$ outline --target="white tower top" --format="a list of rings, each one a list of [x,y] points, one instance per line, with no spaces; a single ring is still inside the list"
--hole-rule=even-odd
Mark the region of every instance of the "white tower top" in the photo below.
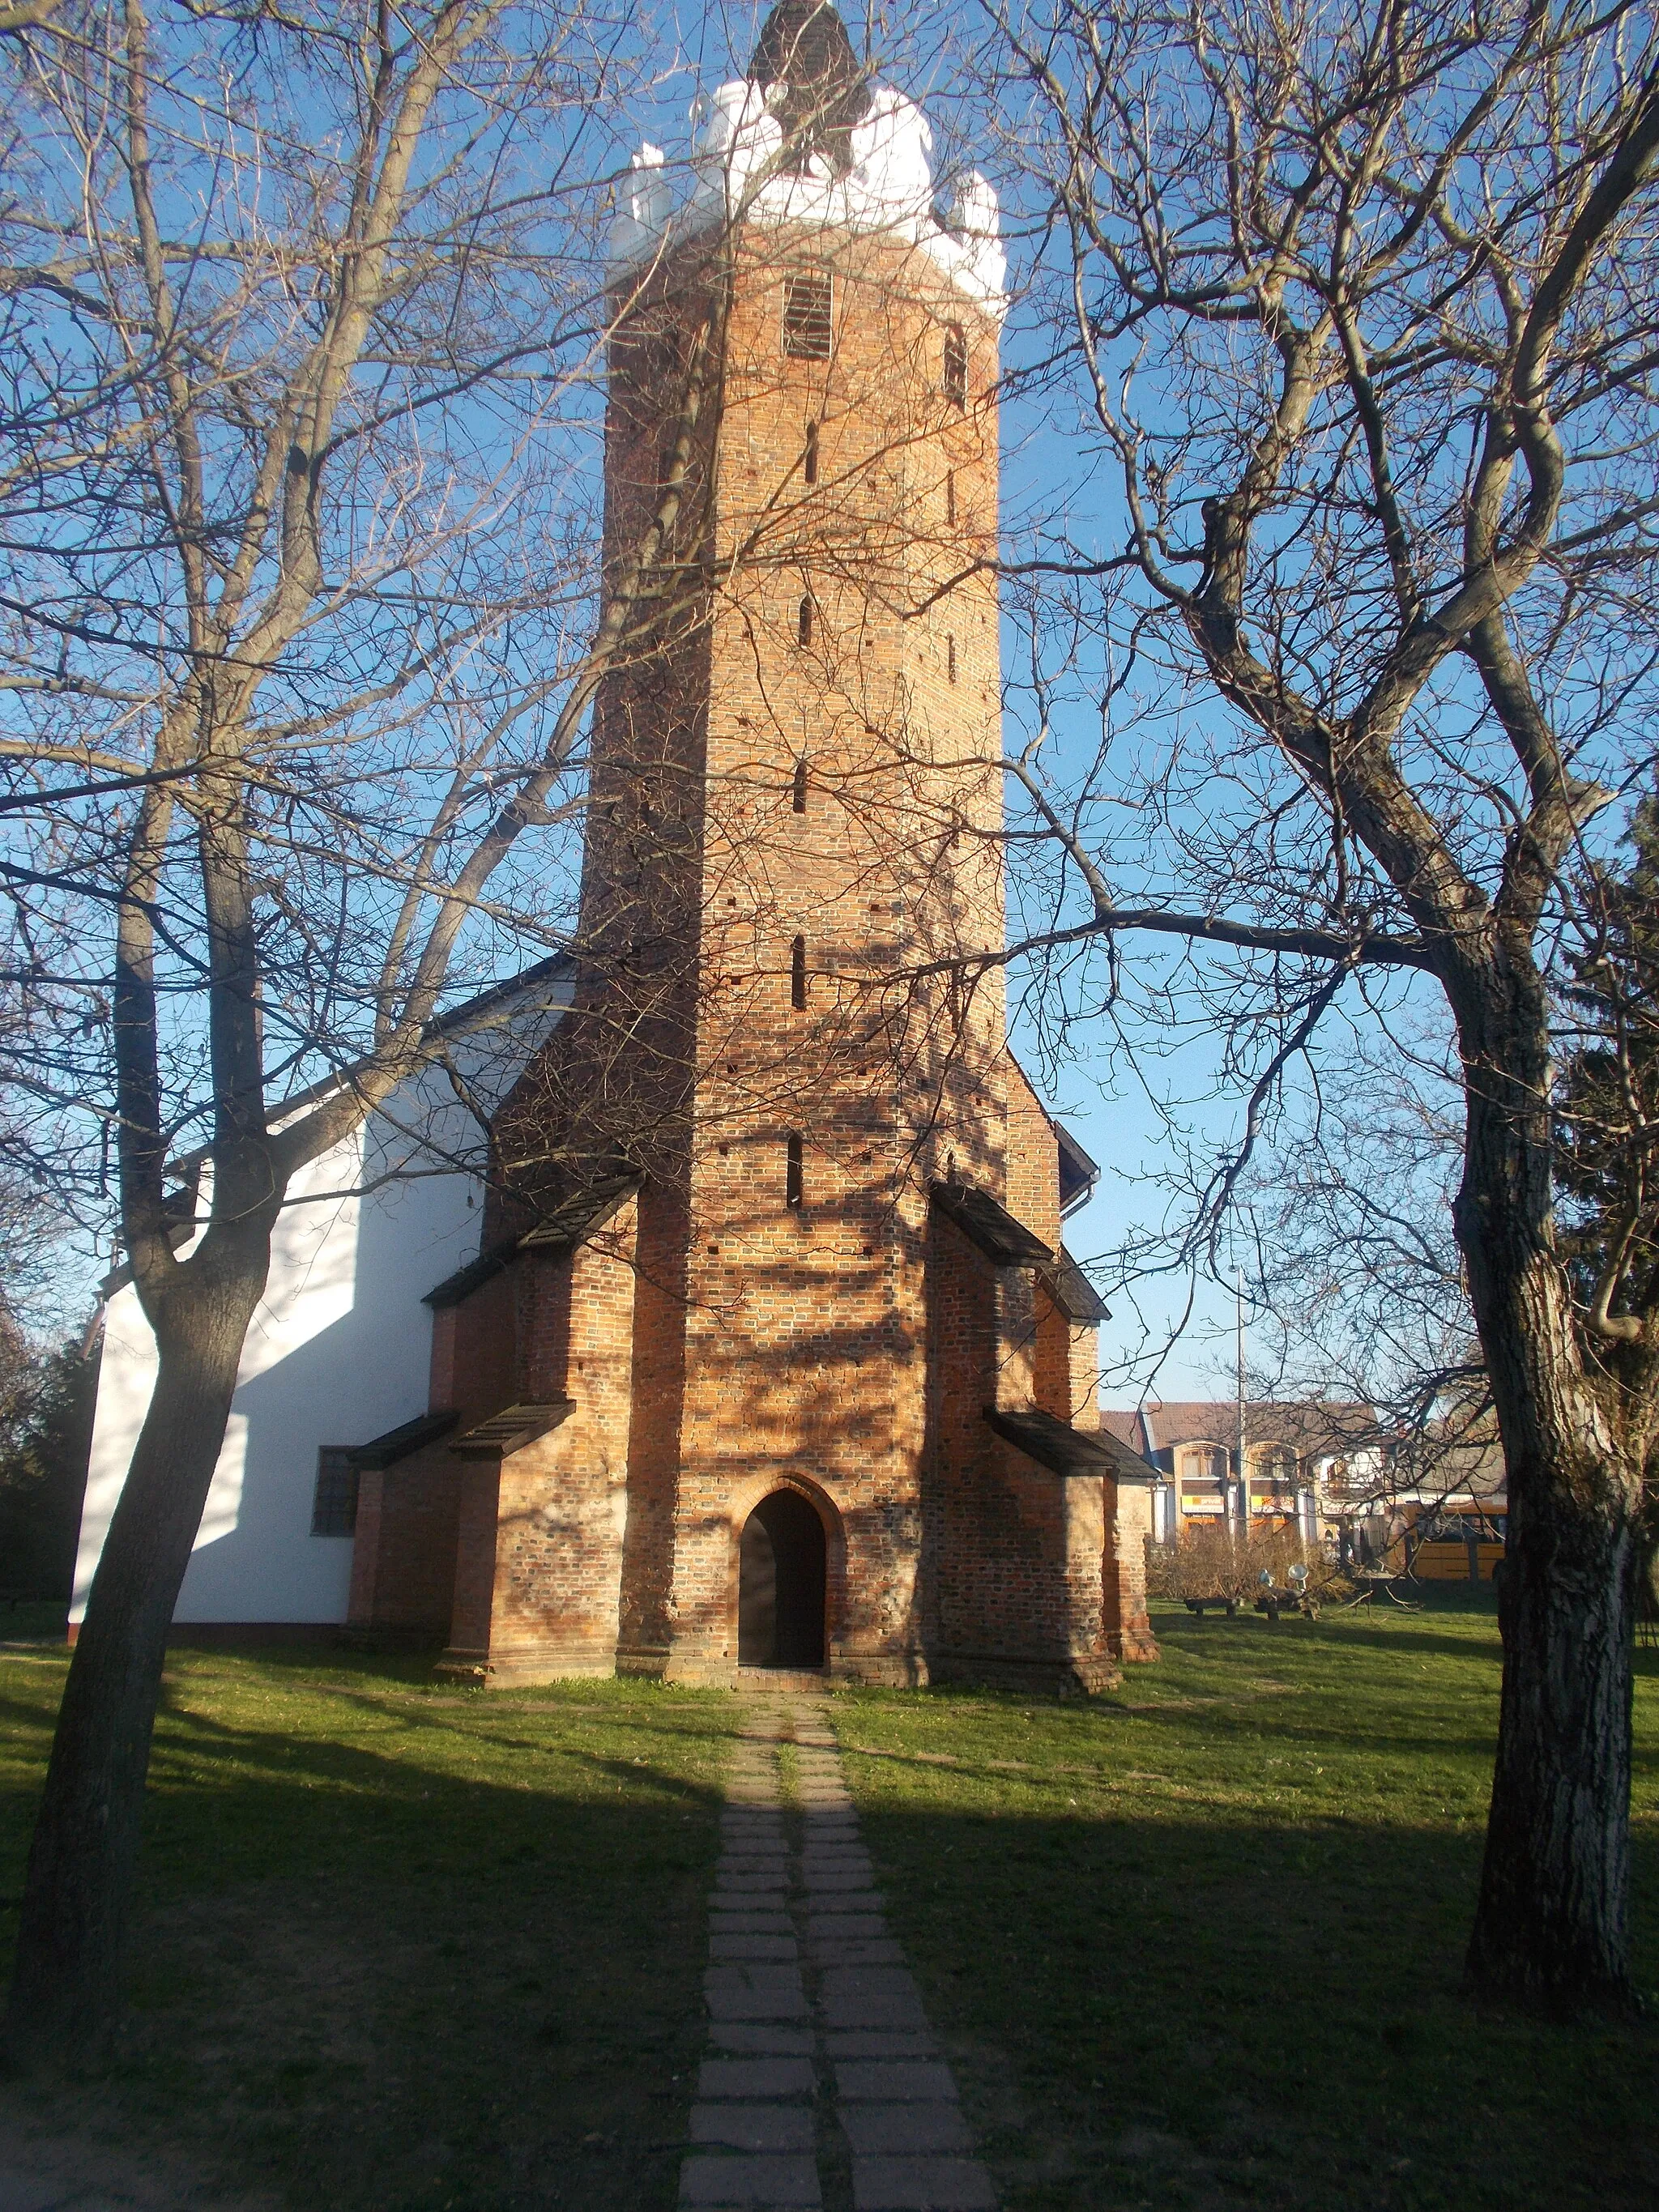
[[[935,208],[931,128],[919,106],[890,86],[869,82],[857,68],[844,27],[829,0],[780,0],[763,28],[748,76],[697,100],[690,113],[696,134],[690,163],[690,189],[677,196],[661,149],[647,143],[637,154],[612,228],[610,258],[617,275],[640,270],[685,239],[740,221],[807,225],[896,237],[920,249],[986,312],[1000,319],[1006,307],[1006,265],[995,191],[977,170],[960,180],[943,216]]]

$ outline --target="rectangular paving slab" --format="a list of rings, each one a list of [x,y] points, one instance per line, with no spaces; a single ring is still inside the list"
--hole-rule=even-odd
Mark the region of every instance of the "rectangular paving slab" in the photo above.
[[[763,2022],[713,2021],[708,2029],[711,2045],[739,2055],[811,2056],[815,2045],[811,2026],[779,2021]]]
[[[925,2157],[854,2158],[853,2164],[854,2212],[996,2212],[996,2197],[986,2168],[969,2158]]]
[[[845,2102],[839,2108],[840,2122],[855,2155],[910,2155],[927,2153],[967,2154],[972,2144],[958,2104],[949,2098],[902,2102]]]
[[[692,2108],[688,2131],[693,2142],[751,2152],[813,2152],[816,2117],[808,2105],[750,2102],[702,2102]]]
[[[793,1935],[730,1931],[718,1926],[711,1929],[708,1952],[712,1960],[736,1962],[779,1962],[793,1960],[799,1957],[796,1940]]]
[[[687,2157],[681,2169],[680,2204],[708,2212],[769,2212],[772,2208],[819,2207],[822,2203],[816,2160],[807,2154],[696,2153]]]
[[[704,2058],[698,2075],[699,2098],[764,2099],[811,2097],[816,2093],[816,2076],[810,2057],[803,2055]]]
[[[903,1967],[825,1967],[821,1977],[820,2003],[825,2027],[925,2030],[927,2024],[920,1994],[913,1977]]]
[[[896,2060],[878,2063],[863,2060],[842,2060],[835,2065],[837,2090],[841,2100],[931,2100],[955,2098],[956,2088],[949,2065],[940,2061]]]

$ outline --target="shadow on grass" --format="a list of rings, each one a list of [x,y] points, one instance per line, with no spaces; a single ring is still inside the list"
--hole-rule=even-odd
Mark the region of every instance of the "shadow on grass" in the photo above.
[[[1645,2212],[1659,2199],[1659,2118],[1651,2094],[1659,2041],[1652,2026],[1559,2027],[1477,2010],[1459,1995],[1462,1960],[1480,1867],[1480,1836],[1374,1820],[1139,1818],[1091,1802],[1070,1818],[952,1814],[936,1804],[910,1811],[866,1796],[861,1821],[936,2021],[948,2030],[971,2106],[1011,2208],[1167,2208],[1270,2203],[1298,2212],[1419,2212],[1566,2205]],[[1659,1894],[1659,1842],[1641,1839],[1640,1892]]]
[[[550,1700],[540,1717],[492,1715],[487,1701],[413,1714],[401,1698],[342,1702],[266,1656],[226,1668],[217,1657],[173,1671],[156,1740],[130,1956],[128,2015],[117,2061],[90,2092],[30,2092],[26,2117],[49,2132],[96,2121],[117,2140],[167,2147],[237,2186],[276,2186],[293,2205],[349,2212],[507,2212],[554,2206],[633,2212],[673,2206],[691,2082],[704,2036],[700,1985],[720,1789],[732,1706],[610,1696],[592,1720]],[[0,1718],[10,1739],[0,1892],[15,1896],[49,1716],[15,1697]]]

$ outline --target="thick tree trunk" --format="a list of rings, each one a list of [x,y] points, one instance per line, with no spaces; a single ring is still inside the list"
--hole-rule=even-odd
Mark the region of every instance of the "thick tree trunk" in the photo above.
[[[145,1779],[168,1627],[222,1447],[246,1331],[264,1284],[263,1254],[198,1285],[179,1285],[157,1332],[160,1361],[155,1387],[103,1550],[68,1676],[29,1857],[15,1969],[5,2022],[5,2047],[13,2064],[94,2057],[106,2039],[118,2010],[119,1948],[137,1853]]]
[[[1640,1487],[1581,1356],[1567,1279],[1554,1249],[1551,1211],[1548,1032],[1536,975],[1522,960],[1520,975],[1488,972],[1478,1012],[1467,998],[1458,1008],[1468,1080],[1468,1147],[1455,1218],[1506,1457],[1510,1518],[1498,1607],[1504,1651],[1498,1743],[1480,1897],[1466,1964],[1469,1984],[1480,1994],[1553,2011],[1632,2002],[1628,1913],[1634,1518]]]

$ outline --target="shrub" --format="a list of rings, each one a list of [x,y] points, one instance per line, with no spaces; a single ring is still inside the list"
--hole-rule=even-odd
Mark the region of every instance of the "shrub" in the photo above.
[[[1254,1526],[1242,1536],[1228,1524],[1188,1528],[1171,1544],[1148,1546],[1148,1594],[1170,1599],[1220,1598],[1250,1604],[1261,1589],[1264,1570],[1279,1590],[1292,1587],[1289,1571],[1293,1564],[1307,1567],[1307,1592],[1318,1598],[1338,1598],[1348,1589],[1347,1580],[1321,1544],[1305,1546],[1294,1530]]]

